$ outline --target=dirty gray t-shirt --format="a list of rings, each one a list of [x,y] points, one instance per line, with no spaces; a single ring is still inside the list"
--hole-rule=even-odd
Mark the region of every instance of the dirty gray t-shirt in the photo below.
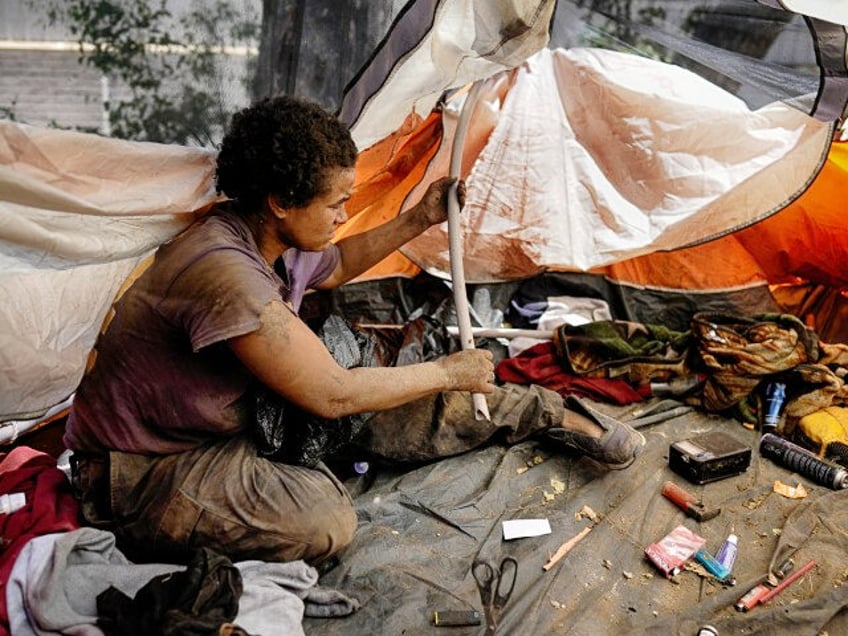
[[[159,249],[152,264],[118,301],[113,319],[98,341],[94,366],[84,377],[76,394],[64,437],[66,447],[79,451],[117,450],[145,454],[167,454],[191,449],[209,440],[235,434],[248,426],[248,410],[244,396],[254,379],[225,343],[228,339],[255,331],[260,325],[260,313],[269,301],[282,299],[298,310],[304,292],[329,277],[340,259],[335,245],[322,252],[303,252],[291,249],[284,254],[285,281],[264,261],[245,222],[233,213],[220,209],[204,218],[194,227]]]

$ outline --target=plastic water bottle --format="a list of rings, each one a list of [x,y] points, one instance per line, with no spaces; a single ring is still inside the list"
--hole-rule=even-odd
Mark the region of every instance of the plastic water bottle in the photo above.
[[[766,406],[762,426],[763,432],[773,432],[779,424],[786,396],[786,385],[781,382],[773,382],[766,385],[765,398]]]

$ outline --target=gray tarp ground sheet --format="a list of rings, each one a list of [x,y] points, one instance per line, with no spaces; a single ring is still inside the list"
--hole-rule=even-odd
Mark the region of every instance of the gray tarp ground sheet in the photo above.
[[[515,589],[503,612],[498,634],[696,634],[700,625],[711,624],[722,634],[847,634],[848,625],[848,493],[819,486],[758,456],[758,432],[745,429],[736,421],[692,412],[642,429],[648,441],[637,463],[624,471],[606,472],[587,459],[555,453],[531,441],[508,448],[495,445],[422,466],[402,468],[375,467],[363,478],[346,482],[355,498],[359,521],[357,534],[336,565],[322,576],[321,583],[357,597],[363,608],[343,619],[305,619],[306,634],[484,634],[485,623],[478,627],[434,627],[433,610],[483,609],[470,566],[475,558],[515,557],[520,565]],[[644,549],[682,523],[702,536],[713,554],[731,531],[739,536],[739,552],[734,569],[736,587],[721,585],[701,570],[686,569],[669,581],[644,556]],[[668,469],[669,444],[714,429],[728,432],[753,448],[750,468],[743,474],[704,485],[693,485]],[[733,604],[768,572],[769,565],[790,555],[798,568],[813,558],[818,565],[767,604],[742,614]],[[674,481],[711,508],[721,507],[720,515],[698,523],[660,494],[666,480]],[[502,533],[503,520],[548,518],[552,534],[504,541]],[[593,529],[548,572],[542,567],[560,546],[589,525]],[[793,486],[801,482],[809,493],[804,499],[790,499],[772,491],[776,479]],[[599,405],[602,410],[625,419],[634,408]],[[600,517],[597,523],[579,513],[586,505]]]

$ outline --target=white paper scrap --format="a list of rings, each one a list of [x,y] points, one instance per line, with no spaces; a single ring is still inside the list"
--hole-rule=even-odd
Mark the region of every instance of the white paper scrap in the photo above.
[[[545,535],[551,533],[551,528],[548,519],[517,519],[515,520],[508,520],[503,522],[503,539],[507,540]]]

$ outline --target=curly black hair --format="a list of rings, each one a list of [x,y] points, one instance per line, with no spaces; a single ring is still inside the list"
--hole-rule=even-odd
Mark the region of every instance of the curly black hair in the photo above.
[[[221,145],[217,160],[216,185],[218,193],[223,193],[233,200],[242,214],[257,213],[268,194],[276,194],[283,207],[301,207],[308,204],[315,196],[325,192],[330,169],[354,167],[357,156],[357,149],[348,129],[334,116],[316,104],[288,96],[282,96],[263,100],[235,114]]]

